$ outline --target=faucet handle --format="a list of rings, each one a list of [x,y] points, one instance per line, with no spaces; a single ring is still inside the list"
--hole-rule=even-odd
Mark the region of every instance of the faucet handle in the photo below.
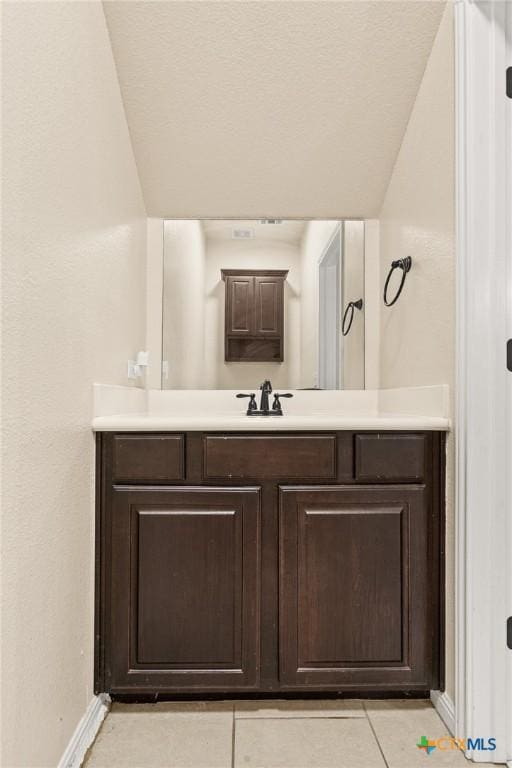
[[[253,411],[257,410],[257,405],[255,397],[255,393],[248,394],[242,393],[238,393],[237,395],[236,393],[236,398],[249,398],[248,411]]]
[[[294,394],[290,393],[274,393],[274,401],[272,406],[272,410],[282,414],[282,409],[280,401],[280,398],[292,398]]]

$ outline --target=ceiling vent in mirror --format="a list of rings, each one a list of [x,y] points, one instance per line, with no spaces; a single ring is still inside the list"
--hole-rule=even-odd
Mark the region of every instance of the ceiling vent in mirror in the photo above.
[[[267,225],[279,225],[283,223],[283,219],[262,219],[261,221],[260,219],[260,224]]]
[[[254,230],[250,229],[234,228],[232,231],[232,239],[250,239],[254,238]]]

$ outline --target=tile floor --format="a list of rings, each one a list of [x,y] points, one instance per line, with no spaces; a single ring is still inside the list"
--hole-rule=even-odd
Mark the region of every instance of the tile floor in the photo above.
[[[198,702],[128,705],[114,704],[85,760],[85,768],[412,768],[418,766],[471,766],[459,751],[442,752],[438,750],[429,756],[415,746],[422,735],[432,739],[447,735],[446,728],[429,702],[416,700],[362,701],[333,700],[319,701],[275,701]]]

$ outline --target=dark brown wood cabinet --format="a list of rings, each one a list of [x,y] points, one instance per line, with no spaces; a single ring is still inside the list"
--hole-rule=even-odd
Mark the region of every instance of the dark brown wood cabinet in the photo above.
[[[229,337],[249,337],[254,334],[254,276],[231,275],[225,277],[226,287],[226,306],[225,323],[226,335]]]
[[[282,362],[284,358],[284,283],[288,272],[284,270],[222,270],[222,278],[225,284],[225,360],[229,362]]]
[[[363,696],[381,692],[418,695],[443,687],[443,605],[444,433],[200,433],[181,434],[101,434],[97,436],[96,658],[95,689],[119,697],[128,696],[275,693],[334,692]]]
[[[254,275],[254,336],[266,338],[282,336],[283,328],[283,300],[284,282],[287,272],[283,272],[275,274]]]
[[[216,689],[253,687],[258,683],[260,501],[258,488],[146,488],[114,487],[112,496],[110,637],[114,640],[106,679],[107,687],[118,691],[143,690],[182,688]]]
[[[431,681],[431,661],[429,599],[428,529],[428,506],[425,487],[390,486],[384,489],[377,487],[281,488],[280,523],[280,680],[285,687],[358,688],[376,684],[406,688],[413,685],[428,689]]]

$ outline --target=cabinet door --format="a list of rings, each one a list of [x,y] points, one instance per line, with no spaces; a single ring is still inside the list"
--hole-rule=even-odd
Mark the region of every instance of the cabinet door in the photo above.
[[[283,318],[283,294],[284,286],[283,279],[279,278],[263,276],[258,276],[254,279],[255,335],[260,336],[278,336],[282,334]]]
[[[259,679],[259,558],[260,512],[259,489],[149,488],[132,489],[121,486],[113,490],[111,561],[111,620],[109,641],[110,661],[106,666],[107,687],[112,692],[203,690],[255,687]]]
[[[226,310],[226,334],[233,336],[248,336],[253,334],[254,330],[254,277],[232,276],[226,279],[226,289],[227,293]]]
[[[379,487],[283,488],[280,492],[280,676],[283,688],[311,686],[317,689],[401,689],[429,690],[432,686],[433,625],[430,607],[428,505],[424,486]]]

